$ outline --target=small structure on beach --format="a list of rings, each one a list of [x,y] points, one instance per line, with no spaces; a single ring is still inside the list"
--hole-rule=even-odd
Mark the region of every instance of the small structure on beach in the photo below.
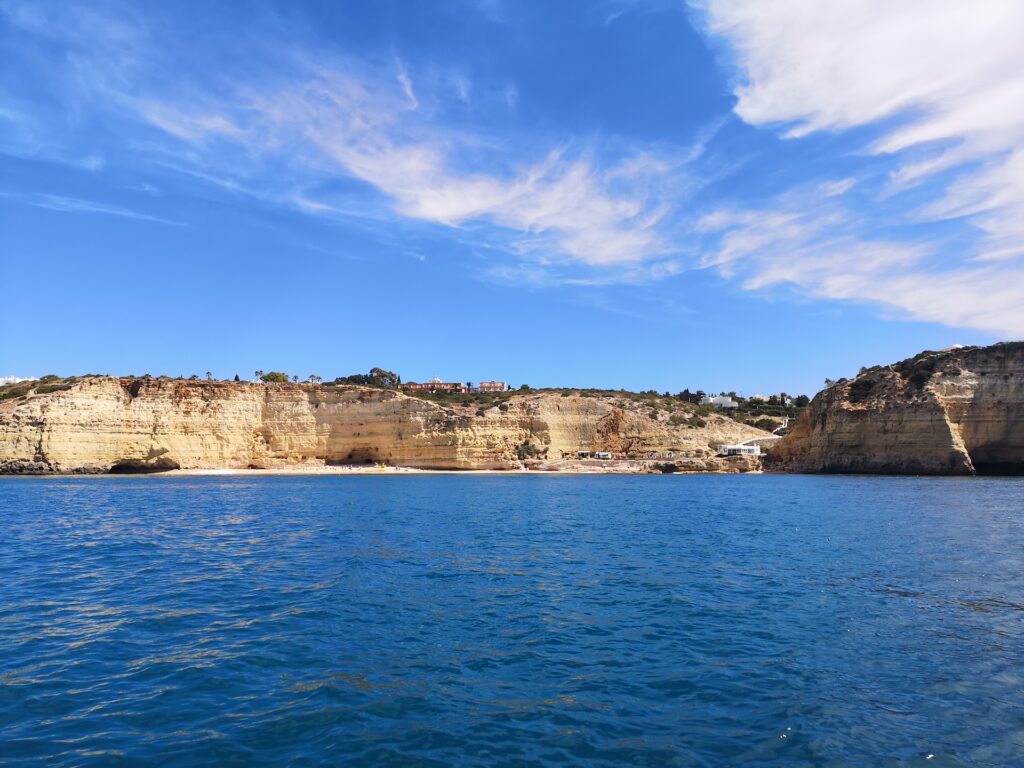
[[[760,445],[754,444],[718,445],[718,456],[761,456],[761,451]]]

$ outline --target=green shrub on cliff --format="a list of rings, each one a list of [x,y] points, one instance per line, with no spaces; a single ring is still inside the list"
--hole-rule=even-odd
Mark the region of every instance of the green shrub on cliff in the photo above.
[[[702,428],[706,426],[706,421],[698,416],[685,417],[680,415],[673,415],[668,418],[671,425],[678,426],[682,426],[684,425],[691,428]]]
[[[539,452],[534,445],[527,441],[516,447],[516,455],[519,460],[523,460],[537,456]]]
[[[871,396],[875,382],[869,378],[858,378],[851,383],[849,387],[849,401],[852,403],[861,403],[867,401]]]
[[[396,373],[377,367],[371,369],[368,374],[355,374],[343,377],[337,377],[331,384],[348,384],[393,389],[398,387],[401,383],[401,377]]]
[[[71,389],[74,381],[58,381],[37,385],[34,390],[38,394],[44,394],[61,391],[65,391]]]
[[[285,373],[274,371],[273,371],[260,375],[261,380],[266,383],[289,383],[289,376]]]
[[[24,396],[28,394],[31,388],[31,383],[18,383],[18,384],[0,387],[0,401],[11,399],[16,399]]]

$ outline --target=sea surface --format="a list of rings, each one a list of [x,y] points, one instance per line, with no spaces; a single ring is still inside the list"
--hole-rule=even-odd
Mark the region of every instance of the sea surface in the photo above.
[[[941,766],[1024,766],[1024,478],[894,478],[769,476],[535,476],[437,475],[431,476],[0,478],[0,764],[5,766],[192,765]]]

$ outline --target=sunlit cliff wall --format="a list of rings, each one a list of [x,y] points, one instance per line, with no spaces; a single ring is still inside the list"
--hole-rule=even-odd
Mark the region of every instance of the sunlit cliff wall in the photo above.
[[[968,347],[925,353],[899,363],[867,369],[852,380],[841,380],[818,394],[787,436],[773,447],[765,465],[771,469],[806,472],[864,472],[914,474],[1024,474],[1024,341],[981,347]]]
[[[631,402],[610,397],[561,396],[552,392],[511,397],[505,410],[494,407],[479,415],[471,408],[450,407],[387,390],[360,387],[305,384],[270,384],[99,377],[82,379],[68,389],[0,403],[0,472],[67,472],[106,471],[119,462],[163,460],[185,468],[271,468],[307,464],[340,464],[372,461],[412,467],[454,469],[518,469],[517,448],[527,442],[542,456],[554,460],[582,449],[627,452],[683,450],[708,452],[709,445],[765,434],[718,415],[708,417],[704,429],[670,425],[666,415],[655,419]]]

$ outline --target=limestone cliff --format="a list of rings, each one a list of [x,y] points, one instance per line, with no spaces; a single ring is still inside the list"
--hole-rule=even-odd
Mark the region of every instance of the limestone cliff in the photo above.
[[[701,468],[726,470],[733,465],[711,458],[709,446],[765,434],[720,415],[707,416],[704,427],[672,422],[669,412],[622,397],[544,393],[516,395],[489,409],[443,404],[384,389],[318,384],[284,384],[86,377],[69,384],[22,386],[0,403],[0,472],[100,472],[116,467],[259,468],[373,462],[412,467],[454,469],[509,469],[522,467],[522,459],[539,464],[572,456],[579,450],[610,451],[621,457],[676,454],[702,459]]]
[[[917,474],[1024,474],[1024,341],[982,347],[965,347],[936,352],[927,352],[896,364],[865,369],[853,380],[840,380],[817,395],[786,437],[773,446],[765,462],[768,469],[808,472],[851,472]]]

